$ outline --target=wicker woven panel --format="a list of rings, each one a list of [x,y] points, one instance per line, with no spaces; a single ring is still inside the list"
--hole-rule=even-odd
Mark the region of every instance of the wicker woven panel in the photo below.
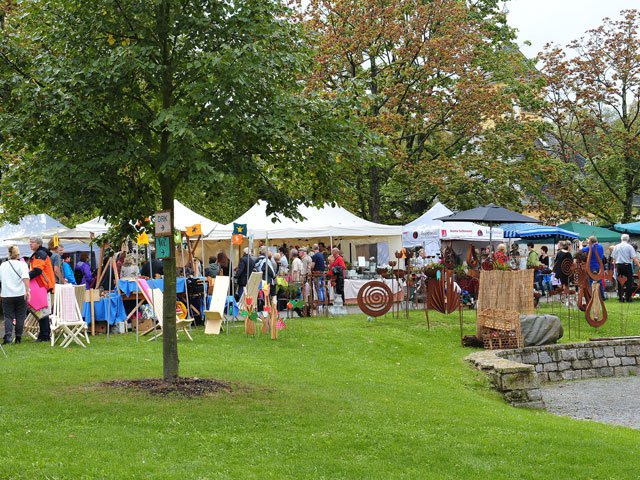
[[[510,271],[496,270],[489,271],[485,270],[481,271],[478,300],[478,311],[490,309],[512,310],[522,314],[534,313],[533,282],[534,269]]]

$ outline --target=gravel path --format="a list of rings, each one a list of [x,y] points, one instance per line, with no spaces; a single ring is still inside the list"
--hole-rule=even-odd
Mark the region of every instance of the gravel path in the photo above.
[[[546,385],[542,387],[543,398],[549,412],[563,416],[640,429],[640,377],[626,377],[622,378],[606,378],[564,382]]]

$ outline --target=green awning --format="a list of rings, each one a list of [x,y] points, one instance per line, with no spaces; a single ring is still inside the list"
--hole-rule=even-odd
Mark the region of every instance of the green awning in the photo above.
[[[599,243],[616,243],[620,241],[620,233],[605,228],[574,222],[568,222],[558,226],[562,228],[579,234],[581,241],[593,235],[597,237]]]

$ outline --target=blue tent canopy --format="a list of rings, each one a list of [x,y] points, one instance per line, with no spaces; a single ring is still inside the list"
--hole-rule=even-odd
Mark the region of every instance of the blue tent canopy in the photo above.
[[[634,234],[640,234],[640,222],[633,222],[631,223],[619,224],[615,224],[614,227],[615,230],[623,233]]]
[[[504,234],[504,238],[534,238],[575,239],[579,238],[579,234],[554,226],[547,226],[528,223],[516,223],[514,224],[504,224],[499,227],[503,229]]]

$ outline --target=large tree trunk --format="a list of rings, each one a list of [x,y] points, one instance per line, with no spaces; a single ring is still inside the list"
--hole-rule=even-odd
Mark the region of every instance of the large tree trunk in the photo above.
[[[369,197],[368,201],[369,205],[369,216],[368,220],[376,223],[380,223],[380,212],[381,180],[379,172],[379,167],[374,166],[370,168],[369,179]]]
[[[163,377],[166,382],[177,382],[179,369],[179,362],[177,346],[176,319],[176,270],[175,249],[173,236],[174,214],[174,197],[176,181],[171,176],[164,173],[159,173],[159,181],[161,190],[163,210],[170,211],[171,229],[169,258],[164,258],[164,291],[163,314]],[[169,31],[171,7],[169,0],[164,0],[158,4],[158,37],[162,46],[162,64],[164,68],[162,75],[162,107],[165,111],[173,106],[173,69],[171,64]],[[160,135],[160,144],[159,155],[161,162],[167,158],[169,152],[170,132],[165,128]]]
[[[165,381],[172,382],[176,382],[178,378],[179,368],[179,362],[177,344],[176,321],[176,269],[175,248],[173,234],[174,210],[173,202],[174,192],[174,187],[172,181],[166,178],[161,178],[160,182],[162,195],[162,209],[170,211],[171,226],[170,249],[170,257],[164,259],[164,290],[163,313],[163,377]]]

